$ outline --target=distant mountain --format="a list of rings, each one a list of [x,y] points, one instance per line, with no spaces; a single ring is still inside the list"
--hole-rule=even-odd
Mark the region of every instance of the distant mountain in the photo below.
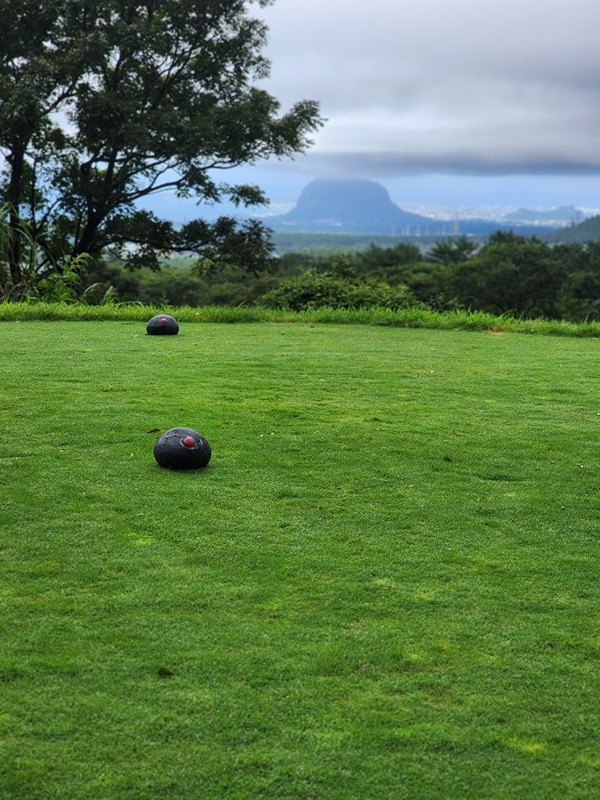
[[[265,218],[265,223],[277,230],[313,232],[368,233],[396,235],[438,234],[444,232],[451,233],[453,223],[441,221],[402,210],[391,199],[386,189],[375,181],[346,179],[317,179],[306,186],[293,209],[284,215]]]
[[[600,240],[600,216],[596,215],[588,218],[578,224],[565,227],[548,235],[544,236],[544,241],[557,242],[576,242],[584,244],[589,241],[596,241]]]
[[[429,236],[443,237],[462,234],[489,235],[500,228],[516,230],[525,235],[533,230],[540,232],[540,226],[511,224],[507,225],[493,221],[473,219],[463,220],[440,220],[405,211],[395,204],[384,187],[374,181],[350,179],[316,179],[307,185],[298,199],[296,206],[286,214],[263,218],[264,224],[276,231],[319,233],[383,234],[400,237]],[[553,230],[555,226],[548,226],[546,230]]]
[[[530,223],[540,222],[559,226],[579,222],[586,216],[583,212],[573,206],[564,206],[559,208],[538,210],[532,209],[520,208],[503,216],[503,220],[524,223]]]

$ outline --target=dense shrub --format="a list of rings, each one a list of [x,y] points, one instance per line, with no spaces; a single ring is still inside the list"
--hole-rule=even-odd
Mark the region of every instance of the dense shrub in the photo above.
[[[326,307],[351,309],[373,307],[383,307],[393,309],[407,308],[417,304],[415,297],[405,285],[392,286],[380,280],[324,273],[309,269],[299,276],[282,281],[278,287],[266,293],[260,300],[261,305],[271,308],[279,308],[302,311]]]

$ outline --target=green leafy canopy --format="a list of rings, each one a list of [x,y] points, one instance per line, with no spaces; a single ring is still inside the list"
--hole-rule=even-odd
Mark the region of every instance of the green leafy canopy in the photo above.
[[[233,0],[179,0],[50,2],[0,0],[4,31],[0,41],[0,149],[2,172],[0,198],[12,211],[10,223],[14,230],[26,220],[31,236],[42,243],[50,264],[56,264],[59,255],[99,254],[108,249],[135,265],[142,262],[157,269],[159,253],[190,250],[217,263],[237,259],[240,265],[256,271],[269,259],[270,245],[264,229],[221,220],[216,229],[196,222],[182,230],[138,207],[137,202],[155,193],[168,191],[206,203],[228,200],[245,206],[267,202],[257,186],[234,186],[219,177],[231,168],[271,157],[281,158],[303,152],[310,144],[310,136],[322,123],[317,102],[303,99],[281,114],[279,101],[260,86],[271,67],[263,54],[267,31],[266,23],[250,15],[250,8],[270,3]],[[19,237],[14,237],[4,255],[14,282],[21,279]],[[233,235],[224,243],[224,229]]]

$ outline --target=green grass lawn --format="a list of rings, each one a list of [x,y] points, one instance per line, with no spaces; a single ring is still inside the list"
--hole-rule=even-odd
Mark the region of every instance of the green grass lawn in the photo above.
[[[163,800],[589,800],[600,791],[598,571],[600,397],[598,391],[599,340],[339,325],[279,324],[184,324],[177,337],[150,337],[139,322],[0,322],[0,796],[5,800]],[[175,426],[193,426],[208,438],[214,454],[207,469],[185,473],[160,469],[151,452],[158,433]]]

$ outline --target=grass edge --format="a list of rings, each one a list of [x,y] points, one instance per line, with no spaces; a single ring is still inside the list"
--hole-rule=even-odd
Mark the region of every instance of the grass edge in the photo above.
[[[484,312],[462,310],[442,312],[415,308],[398,310],[376,307],[353,309],[321,308],[302,312],[246,306],[157,307],[134,304],[109,304],[96,306],[60,303],[32,303],[5,301],[0,304],[0,322],[45,321],[128,321],[145,322],[154,314],[169,313],[184,323],[243,323],[262,322],[285,323],[342,324],[456,330],[489,331],[495,333],[517,333],[560,336],[600,338],[600,322],[573,322],[541,318],[535,319],[521,319]]]

